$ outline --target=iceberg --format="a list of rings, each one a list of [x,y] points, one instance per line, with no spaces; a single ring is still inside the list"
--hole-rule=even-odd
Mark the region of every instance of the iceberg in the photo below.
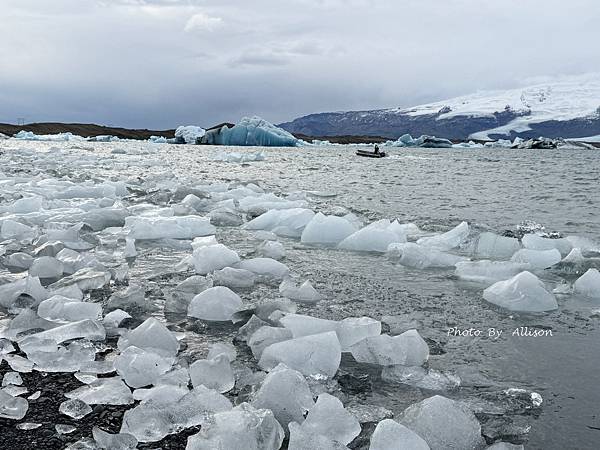
[[[276,234],[297,238],[301,237],[303,231],[306,226],[313,218],[315,214],[312,210],[303,208],[290,208],[288,209],[271,209],[257,217],[246,223],[243,227],[248,230],[263,230],[272,231]]]
[[[502,236],[489,232],[484,232],[479,235],[476,242],[474,252],[475,255],[481,258],[508,259],[519,250],[520,250],[521,246],[518,240],[519,239]]]
[[[553,294],[547,291],[543,283],[534,275],[527,271],[525,271],[507,280],[498,282],[484,290],[483,295],[484,299],[491,303],[512,311],[531,312],[543,312],[557,309],[558,305]]]
[[[600,299],[600,272],[594,268],[590,268],[579,278],[575,281],[574,286],[574,292],[591,298]]]
[[[547,250],[556,249],[560,252],[562,256],[566,256],[572,250],[573,246],[571,242],[566,238],[555,239],[545,238],[538,235],[530,233],[523,236],[522,241],[525,248],[535,250]]]
[[[318,212],[306,226],[303,231],[301,237],[301,242],[305,244],[315,245],[336,246],[343,240],[357,231],[357,227],[344,217],[332,216],[327,216]]]
[[[510,278],[530,268],[530,264],[511,261],[500,261],[481,260],[477,261],[463,261],[456,263],[455,275],[459,278],[468,281],[490,284]]]
[[[209,130],[200,141],[204,144],[238,146],[262,146],[293,147],[297,145],[298,139],[288,132],[274,125],[259,117],[255,116],[253,117],[244,117],[236,125],[231,128],[225,125],[220,128]]]
[[[176,129],[175,134],[175,139],[176,143],[181,144],[197,144],[200,139],[207,133],[202,127],[187,125],[189,126],[180,126]]]
[[[457,247],[466,240],[470,232],[470,228],[467,222],[462,222],[451,230],[441,234],[421,238],[417,240],[417,244],[422,246],[444,251],[450,250]]]
[[[532,270],[545,269],[557,264],[561,261],[561,254],[558,249],[554,248],[546,250],[534,250],[526,248],[517,251],[511,258],[511,261],[519,263],[528,264]]]
[[[372,223],[347,237],[338,244],[338,248],[346,250],[356,251],[385,253],[391,243],[402,243],[406,242],[406,234],[401,231],[403,230],[395,225],[399,225],[397,221],[391,223],[387,218],[379,221]]]

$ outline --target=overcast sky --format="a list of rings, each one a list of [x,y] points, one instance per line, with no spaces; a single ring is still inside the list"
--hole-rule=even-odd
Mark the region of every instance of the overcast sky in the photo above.
[[[600,72],[600,6],[596,0],[348,0],[0,0],[0,122],[15,122],[21,116],[28,122],[41,121],[91,122],[130,127],[168,128],[181,124],[211,125],[255,114],[277,123],[313,112],[411,106],[480,90],[517,87],[537,77]]]

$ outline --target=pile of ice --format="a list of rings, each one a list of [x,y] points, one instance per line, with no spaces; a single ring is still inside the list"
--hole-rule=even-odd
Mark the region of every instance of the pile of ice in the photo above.
[[[388,141],[383,145],[394,147],[412,147],[435,148],[450,148],[453,146],[452,142],[446,139],[442,138],[438,138],[434,136],[423,135],[416,139],[415,139],[409,134],[405,134],[400,137],[395,141]]]
[[[34,132],[22,130],[13,136],[15,140],[16,139],[20,140],[43,141],[59,142],[80,141],[84,141],[85,138],[73,134],[69,132],[65,133],[52,134],[46,135],[39,135],[34,133]]]
[[[181,144],[198,144],[200,139],[207,133],[202,127],[189,125],[187,126],[180,126],[176,129],[175,134],[175,139],[176,143]]]
[[[261,146],[292,147],[297,145],[298,141],[293,135],[286,131],[273,125],[260,117],[255,116],[253,117],[244,117],[234,126],[230,128],[226,125],[217,129],[209,130],[202,139],[202,144],[238,146]]]
[[[266,155],[260,151],[254,153],[224,152],[220,152],[216,154],[213,158],[214,161],[230,162],[237,163],[245,163],[249,162],[262,161],[266,159]]]

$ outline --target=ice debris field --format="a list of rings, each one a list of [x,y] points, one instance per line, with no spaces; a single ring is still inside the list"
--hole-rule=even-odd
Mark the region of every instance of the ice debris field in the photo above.
[[[50,434],[35,448],[108,449],[154,448],[292,450],[361,448],[375,450],[404,449],[517,449],[523,447],[482,432],[482,416],[513,411],[536,411],[544,406],[540,394],[516,387],[469,398],[458,396],[463,383],[473,385],[474,374],[436,369],[429,357],[439,353],[423,338],[417,324],[395,332],[378,317],[359,316],[333,320],[314,315],[316,305],[332,301],[287,260],[287,252],[326,248],[336,252],[343,265],[344,255],[362,252],[420,271],[443,270],[479,286],[481,300],[497,307],[499,313],[543,313],[557,309],[560,295],[600,299],[600,272],[588,263],[599,252],[595,243],[577,236],[551,237],[532,232],[512,237],[476,231],[465,221],[442,232],[426,232],[417,224],[386,218],[368,221],[351,213],[321,213],[305,192],[274,193],[256,183],[215,182],[199,177],[178,178],[168,170],[152,145],[124,147],[122,152],[64,145],[21,147],[13,141],[2,149],[0,180],[0,375],[0,421],[4,442],[28,442],[28,434],[51,424]],[[416,388],[422,395],[397,415],[360,394],[371,381],[357,367],[392,385]],[[581,272],[573,282],[559,278],[552,286],[539,277],[548,267],[562,267],[568,273]],[[238,248],[225,244],[230,234],[244,237]],[[260,159],[259,154],[244,153],[242,157]]]

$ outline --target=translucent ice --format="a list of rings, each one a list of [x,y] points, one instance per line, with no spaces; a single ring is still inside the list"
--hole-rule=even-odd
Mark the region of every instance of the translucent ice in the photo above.
[[[202,385],[210,389],[214,389],[218,392],[223,393],[230,391],[234,387],[235,381],[229,358],[227,355],[221,354],[212,359],[198,360],[189,366],[189,370],[192,383],[195,387]]]
[[[128,450],[137,448],[137,440],[133,435],[124,433],[112,434],[106,432],[97,427],[93,427],[92,432],[93,438],[100,449],[113,450]]]
[[[321,300],[323,297],[312,285],[308,279],[298,287],[290,278],[286,279],[280,284],[279,289],[280,294],[284,297],[299,303],[314,304]]]
[[[191,239],[198,236],[205,236],[215,234],[216,230],[214,226],[210,224],[210,219],[196,216],[156,217],[128,216],[125,221],[125,225],[129,232],[128,237],[135,239],[160,239],[164,238],[181,239]]]
[[[79,321],[69,323],[32,335],[39,339],[51,339],[58,343],[73,339],[84,338],[90,340],[105,340],[106,334],[104,327],[99,322],[88,319]]]
[[[482,443],[481,428],[479,423],[471,411],[454,401],[444,397],[438,395],[426,399],[407,408],[402,415],[400,422],[416,433],[427,442],[431,450],[461,449],[465,450],[469,449],[474,450],[480,447]]]
[[[166,328],[166,326],[154,318],[149,318],[134,329],[123,335],[119,338],[118,347],[123,352],[128,346],[134,346],[143,349],[154,351],[160,354],[168,355],[172,356],[176,355],[179,349],[179,344],[174,334]]]
[[[577,248],[573,248],[569,253],[568,255],[563,258],[561,262],[564,263],[576,265],[580,265],[584,263],[585,259],[581,251],[581,249]]]
[[[527,271],[525,271],[507,280],[497,282],[483,291],[483,295],[484,299],[499,306],[512,311],[535,312],[540,312],[553,310],[559,308],[554,295],[547,291],[543,283],[534,275]]]
[[[306,244],[317,245],[335,246],[349,236],[357,231],[357,227],[345,218],[336,216],[327,216],[318,212],[306,226],[303,231],[301,237],[301,242]]]
[[[469,234],[470,230],[469,226],[467,222],[463,222],[451,230],[442,234],[421,238],[417,240],[417,244],[442,251],[446,251],[457,247],[466,240]]]
[[[28,408],[28,400],[18,397],[14,397],[10,395],[2,390],[0,390],[0,418],[3,418],[16,420],[20,420],[26,415]]]
[[[594,268],[590,268],[579,278],[575,281],[574,286],[574,291],[579,294],[592,298],[600,298],[600,272]]]
[[[417,387],[421,389],[442,391],[454,389],[460,385],[460,379],[457,375],[442,372],[432,369],[425,369],[419,366],[407,367],[409,366],[396,365],[398,366],[387,366],[383,368],[382,375],[382,379],[386,381],[404,384]]]
[[[31,227],[11,219],[5,219],[1,222],[0,231],[0,236],[3,240],[6,239],[14,239],[21,240],[35,237],[36,233],[35,229]]]
[[[456,269],[455,273],[457,277],[464,280],[489,284],[493,283],[497,281],[505,280],[516,275],[521,272],[530,268],[529,264],[510,261],[500,261],[480,260],[478,261],[464,261],[456,263]]]
[[[29,269],[29,275],[40,278],[49,279],[58,278],[62,276],[63,272],[63,265],[60,261],[53,257],[49,256],[44,256],[35,259]]]
[[[221,244],[217,244],[213,245],[200,247],[194,250],[193,254],[194,264],[197,273],[204,275],[209,273],[235,264],[240,261],[239,255],[234,251]]]
[[[430,450],[429,445],[417,434],[403,425],[391,419],[385,419],[378,423],[371,437],[369,450],[401,450],[405,449],[416,450]]]
[[[259,364],[263,369],[270,370],[280,363],[283,363],[290,368],[298,371],[305,375],[322,375],[330,377],[334,376],[339,366],[341,358],[341,347],[335,332],[327,332],[279,342],[271,345],[265,348],[262,353]]]
[[[26,294],[34,300],[34,305],[49,297],[48,293],[44,287],[40,284],[39,278],[35,277],[28,277],[6,284],[0,285],[0,305],[6,308],[10,308],[19,297],[22,294]]]
[[[133,283],[132,283],[124,289],[115,292],[111,295],[105,308],[108,312],[117,309],[121,309],[133,313],[138,313],[141,311],[146,311],[151,310],[153,306],[150,301],[146,301],[145,290],[143,286]]]
[[[217,413],[202,429],[198,434],[189,437],[186,450],[212,450],[216,449],[241,450],[279,450],[284,438],[284,430],[274,417],[273,412],[267,409],[256,409],[248,403],[243,403],[229,411]]]
[[[122,321],[128,318],[131,318],[131,315],[121,309],[117,309],[110,312],[104,316],[103,320],[103,324],[106,329],[116,329],[120,325]]]
[[[274,146],[281,147],[296,146],[298,140],[291,134],[283,129],[279,128],[259,117],[254,116],[252,117],[243,117],[233,128],[228,128],[226,125],[218,129],[209,131],[202,139],[202,143],[222,145],[239,146]]]
[[[379,221],[372,223],[347,237],[339,243],[338,248],[342,249],[355,251],[376,252],[386,253],[388,246],[392,243],[401,243],[406,242],[406,236],[401,229],[397,227],[388,220],[384,219]]]
[[[250,230],[265,230],[277,232],[279,234],[291,237],[300,237],[307,224],[311,221],[315,214],[312,210],[300,208],[292,208],[290,209],[272,209],[246,223],[243,228]]]
[[[388,256],[395,258],[399,257],[399,263],[402,265],[419,269],[452,267],[458,262],[467,260],[467,258],[443,252],[436,249],[412,243],[406,243],[402,244],[391,244],[387,250]]]
[[[232,289],[242,289],[254,286],[256,279],[256,275],[252,272],[242,269],[237,269],[230,267],[226,267],[213,273],[212,278],[215,285],[225,286]]]
[[[125,384],[120,377],[114,377],[110,378],[102,378],[69,392],[65,393],[66,398],[77,399],[89,404],[125,405],[133,403],[133,397],[130,390]]]
[[[86,403],[81,400],[77,399],[71,399],[61,403],[59,406],[59,412],[72,418],[76,420],[80,419],[84,417],[88,414],[92,412],[92,408]]]
[[[203,128],[196,126],[189,125],[187,126],[180,126],[176,129],[175,134],[175,138],[178,143],[192,144],[196,144],[198,140],[204,136],[206,132]]]
[[[307,433],[321,435],[343,444],[349,444],[361,431],[361,427],[357,419],[344,409],[342,402],[335,397],[327,393],[323,393],[318,396],[316,404],[310,410],[306,419],[301,425],[302,430]]]
[[[252,405],[256,408],[261,408],[270,409],[279,423],[286,429],[290,422],[303,422],[306,412],[310,410],[314,405],[313,397],[308,384],[302,374],[285,366],[286,365],[280,364],[267,375],[258,391],[256,393]]]
[[[26,253],[20,252],[16,252],[18,253],[13,253],[4,259],[4,265],[14,271],[23,271],[28,269],[32,264],[34,260],[33,257]]]
[[[499,259],[508,259],[521,248],[521,246],[518,239],[501,236],[490,232],[484,232],[479,235],[476,242],[474,252],[477,257]]]
[[[348,450],[348,447],[325,436],[312,433],[309,431],[305,431],[296,421],[289,424],[290,439],[289,439],[288,450]]]
[[[288,340],[293,338],[292,333],[289,329],[269,326],[262,326],[251,335],[248,340],[248,346],[250,347],[253,354],[256,359],[260,359],[261,356],[264,349],[272,344]]]
[[[277,260],[284,258],[286,253],[283,244],[277,241],[267,240],[260,244],[257,249],[257,254],[262,257],[265,257]]]
[[[396,365],[419,366],[428,360],[429,356],[429,349],[427,343],[424,341],[416,330],[409,330],[398,336],[381,335],[368,337],[362,340],[350,347],[351,352],[356,361],[366,363],[376,364],[384,366]]]
[[[154,384],[159,377],[171,369],[175,359],[171,356],[163,356],[156,353],[133,346],[129,346],[116,357],[114,361],[114,367],[118,373],[130,387],[137,388],[149,385]]]
[[[10,385],[14,385],[19,386],[23,384],[23,381],[21,375],[17,372],[9,372],[5,373],[2,379],[2,387],[4,387]]]
[[[510,443],[502,442],[497,442],[490,446],[485,449],[486,450],[524,450],[524,446]]]
[[[186,313],[193,297],[207,289],[213,287],[213,279],[197,275],[188,278],[179,284],[171,291],[167,291],[165,294],[166,298],[165,303],[165,312]]]
[[[96,320],[100,317],[102,310],[102,306],[96,303],[92,303],[75,300],[58,295],[55,295],[41,302],[38,306],[37,312],[40,317],[53,322],[72,322],[87,319]]]
[[[529,264],[531,269],[535,270],[540,269],[544,269],[553,266],[561,261],[561,254],[557,249],[541,250],[534,250],[526,248],[517,251],[511,258],[511,261],[519,263]]]
[[[216,286],[202,292],[193,298],[189,306],[188,313],[189,316],[210,321],[226,321],[231,320],[232,316],[236,311],[240,310],[243,304],[241,298],[235,293],[228,288],[223,286]]]
[[[573,247],[571,243],[568,239],[564,238],[556,239],[551,239],[542,237],[536,234],[527,234],[523,236],[522,240],[524,247],[529,249],[536,250],[547,250],[556,249],[560,252],[562,256],[566,256],[572,249]]]
[[[267,281],[274,281],[281,280],[289,274],[289,269],[285,264],[270,258],[252,258],[240,262],[237,267],[254,273],[261,279]]]

